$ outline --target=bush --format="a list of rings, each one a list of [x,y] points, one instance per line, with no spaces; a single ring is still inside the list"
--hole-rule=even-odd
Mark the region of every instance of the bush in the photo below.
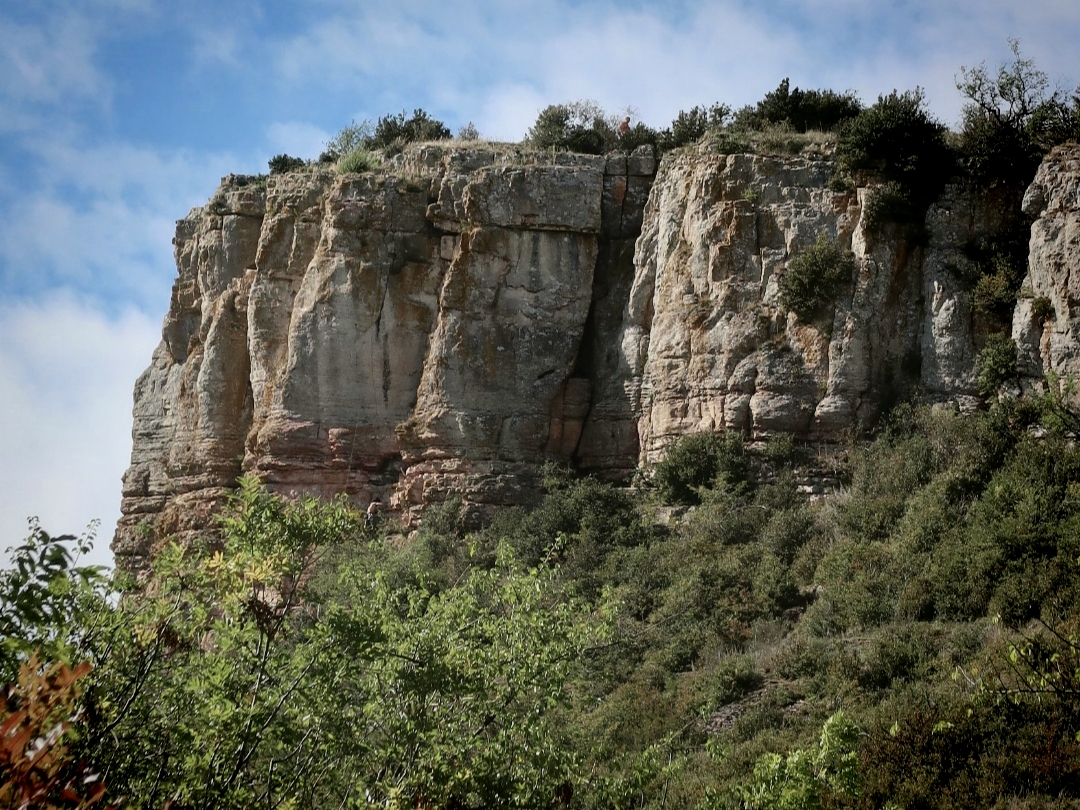
[[[1051,300],[1045,296],[1037,296],[1032,302],[1032,314],[1040,325],[1044,324],[1046,321],[1054,319],[1055,315],[1055,311]]]
[[[994,395],[1006,381],[1017,378],[1017,346],[1008,335],[1000,333],[989,336],[976,361],[977,386],[981,394],[988,397]]]
[[[1017,296],[1017,287],[1008,269],[1000,266],[995,272],[979,277],[972,295],[972,304],[977,311],[989,314],[1003,315],[1010,313],[1016,302]]]
[[[851,281],[855,266],[853,256],[841,247],[838,241],[822,233],[812,245],[796,255],[790,260],[778,283],[781,304],[784,308],[793,312],[804,322],[811,322],[825,314],[833,304],[840,285]]]
[[[897,182],[886,182],[871,189],[868,193],[862,215],[866,229],[872,232],[879,231],[885,225],[890,223],[911,225],[919,222],[922,211],[918,205],[913,202],[911,193]]]
[[[367,119],[359,124],[354,120],[341,130],[329,141],[325,145],[324,151],[320,154],[319,163],[335,163],[342,157],[362,147],[366,147],[370,142],[375,129]]]
[[[457,135],[457,139],[465,141],[474,141],[480,139],[480,133],[473,123],[471,121],[459,128]]]
[[[946,128],[933,119],[924,107],[924,96],[921,89],[880,96],[877,102],[840,126],[837,158],[843,170],[856,176],[871,177],[897,184],[910,194],[914,203],[923,207],[934,199],[952,172],[953,159],[945,139]]]
[[[829,131],[860,113],[863,107],[853,92],[839,94],[831,90],[791,90],[789,79],[785,78],[775,90],[770,92],[753,107],[746,106],[735,115],[734,127],[745,129],[763,129],[769,125],[786,124],[796,132],[803,133],[809,130]]]
[[[659,133],[659,147],[665,151],[697,142],[708,132],[720,130],[724,125],[731,114],[731,108],[725,104],[716,103],[708,107],[694,107],[687,111],[680,111],[669,127]]]
[[[628,149],[643,143],[655,143],[656,134],[640,123],[622,136],[618,132],[619,122],[615,117],[605,112],[595,101],[586,100],[548,106],[541,111],[526,136],[526,140],[534,147],[542,149],[555,149],[587,154],[601,154],[618,149]]]
[[[713,486],[723,476],[722,484],[735,485],[747,482],[749,471],[741,438],[737,436],[703,432],[685,435],[668,451],[663,460],[656,464],[653,471],[653,482],[662,498],[668,503],[700,504],[699,488]]]
[[[994,76],[982,65],[975,68],[962,68],[957,87],[968,101],[963,107],[960,148],[970,175],[979,182],[1006,184],[1021,190],[1030,182],[1044,154],[1055,144],[1080,137],[1080,99],[1074,99],[1071,109],[1058,90],[1047,94],[1049,83],[1046,74],[1036,69],[1033,61],[1021,58],[1018,41],[1010,40],[1013,62],[999,67]]]
[[[408,119],[404,111],[396,115],[387,115],[378,119],[370,138],[365,139],[364,144],[368,149],[379,149],[390,154],[399,152],[409,143],[450,139],[451,133],[442,121],[433,118],[423,109],[417,108]]]
[[[964,248],[964,252],[976,265],[978,272],[973,290],[973,304],[976,310],[997,317],[1003,326],[1010,323],[1017,296],[1027,270],[1029,231],[1026,221],[1022,220],[993,237],[971,243]]]
[[[340,158],[337,163],[337,173],[361,173],[375,170],[381,163],[379,157],[365,147],[358,147]]]
[[[282,174],[301,168],[306,164],[303,159],[292,157],[286,154],[279,154],[269,160],[269,172],[271,175]]]

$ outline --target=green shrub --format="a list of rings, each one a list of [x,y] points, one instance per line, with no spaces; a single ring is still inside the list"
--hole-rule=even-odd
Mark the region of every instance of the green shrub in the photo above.
[[[964,253],[976,263],[979,275],[975,279],[972,299],[975,310],[997,317],[1002,325],[1010,324],[1013,310],[1027,267],[1029,229],[1022,219],[1017,224],[990,238],[965,246]]]
[[[478,538],[481,546],[494,547],[504,539],[512,545],[517,555],[528,565],[546,564],[559,566],[567,577],[573,579],[580,594],[594,599],[599,593],[605,576],[611,576],[609,558],[621,550],[628,551],[648,544],[653,532],[641,519],[633,500],[625,490],[589,477],[553,476],[545,480],[546,494],[536,508],[523,515],[520,510],[509,510],[480,533]]]
[[[716,103],[708,107],[694,107],[687,111],[680,110],[678,114],[669,127],[659,133],[659,146],[664,151],[677,148],[698,142],[708,131],[720,131],[731,114],[731,108],[725,104]]]
[[[409,118],[404,111],[395,115],[387,115],[379,118],[370,137],[365,139],[363,145],[370,149],[378,149],[390,154],[399,152],[409,143],[450,139],[451,133],[442,121],[432,118],[425,110],[417,108]]]
[[[1038,296],[1032,300],[1032,312],[1037,322],[1041,325],[1055,318],[1055,311],[1051,300],[1045,296]]]
[[[1002,333],[989,335],[985,345],[976,360],[976,381],[980,393],[988,397],[997,393],[1001,385],[1017,377],[1017,348],[1010,336]]]
[[[342,157],[369,144],[374,132],[373,126],[367,119],[359,124],[354,120],[341,130],[329,141],[325,144],[325,148],[319,157],[319,163],[335,163]]]
[[[998,67],[996,74],[991,74],[984,65],[973,68],[962,68],[957,87],[967,100],[962,110],[960,149],[969,173],[977,182],[1000,183],[1022,190],[1031,180],[1044,154],[1055,144],[1080,137],[1080,100],[1074,99],[1070,108],[1059,89],[1048,94],[1049,78],[1036,68],[1033,61],[1021,58],[1018,41],[1010,40],[1013,62]]]
[[[919,89],[902,93],[894,91],[886,96],[880,96],[875,104],[843,123],[839,130],[837,153],[838,162],[844,171],[857,177],[870,177],[899,184],[911,197],[914,204],[924,206],[934,199],[952,172],[954,160],[945,139],[946,128],[933,119],[925,109],[923,92]]]
[[[741,438],[733,434],[725,435],[704,432],[687,435],[681,438],[653,468],[653,482],[662,498],[669,503],[695,504],[701,502],[698,490],[715,485],[721,477],[724,484],[737,485],[747,481],[749,470]]]
[[[825,721],[817,745],[811,748],[794,750],[786,755],[775,753],[766,754],[755,763],[752,777],[738,789],[741,805],[749,810],[806,810],[822,807],[822,797],[827,794],[835,801],[842,796],[856,797],[860,786],[858,745],[860,730],[841,709]]]
[[[480,140],[480,133],[474,124],[470,121],[459,129],[457,135],[457,140],[470,141]]]
[[[381,161],[377,155],[364,147],[357,147],[340,158],[337,163],[337,173],[361,173],[371,171],[381,166]]]
[[[883,226],[891,223],[898,224],[918,224],[921,219],[922,211],[913,200],[910,192],[897,182],[886,182],[872,188],[868,193],[862,214],[866,229],[872,232],[880,231]]]
[[[976,283],[972,296],[972,305],[977,311],[992,314],[1003,314],[1011,311],[1016,302],[1016,288],[1008,272],[1000,269],[992,274],[981,276]]]
[[[832,308],[840,285],[851,281],[855,268],[854,261],[850,253],[842,248],[838,241],[821,233],[814,244],[794,256],[789,262],[778,283],[781,303],[784,308],[794,312],[805,322],[815,321]]]
[[[292,157],[286,154],[279,154],[269,160],[269,172],[271,175],[282,174],[301,168],[305,165],[304,159]]]
[[[789,78],[785,78],[775,90],[770,92],[753,107],[748,106],[741,109],[735,116],[734,124],[735,128],[760,130],[772,125],[785,124],[800,134],[809,130],[831,131],[843,122],[858,115],[863,106],[852,92],[839,94],[831,90],[791,90]]]
[[[542,149],[559,149],[588,154],[601,154],[615,148],[618,137],[616,122],[594,101],[576,101],[571,103],[551,105],[541,110],[534,124],[527,132],[526,139],[532,146]]]

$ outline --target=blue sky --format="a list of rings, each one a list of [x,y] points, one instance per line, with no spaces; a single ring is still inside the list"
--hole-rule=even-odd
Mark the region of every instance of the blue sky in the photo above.
[[[956,124],[961,102],[953,82],[961,66],[1003,63],[1012,36],[1053,82],[1070,91],[1079,80],[1080,3],[1070,0],[748,0],[451,2],[311,0],[60,0],[0,1],[0,549],[22,539],[28,515],[38,515],[50,532],[78,532],[93,518],[102,519],[97,559],[104,561],[119,506],[120,478],[130,453],[130,390],[157,343],[174,273],[171,240],[175,220],[208,198],[223,174],[264,172],[268,158],[280,151],[313,159],[328,138],[348,122],[421,107],[456,129],[470,121],[487,137],[518,140],[545,104],[592,98],[614,112],[630,107],[648,125],[665,126],[680,109],[721,100],[735,107],[754,102],[788,76],[794,86],[856,91],[866,103],[894,88],[924,87],[930,107],[945,124]]]

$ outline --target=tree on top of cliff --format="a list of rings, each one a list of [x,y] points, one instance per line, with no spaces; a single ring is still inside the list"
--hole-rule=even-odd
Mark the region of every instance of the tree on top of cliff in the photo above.
[[[407,143],[448,139],[452,137],[451,130],[441,121],[433,118],[423,109],[417,108],[408,119],[404,111],[396,115],[387,115],[379,118],[375,126],[373,135],[364,144],[370,149],[381,149],[388,152],[399,152]]]
[[[543,149],[553,148],[588,154],[601,154],[615,148],[618,139],[617,124],[594,100],[580,100],[563,104],[550,105],[541,110],[535,122],[526,135],[526,140],[535,147]]]
[[[841,125],[837,154],[842,169],[852,175],[898,184],[916,205],[925,205],[935,197],[953,170],[954,158],[945,138],[946,128],[932,117],[925,107],[923,90],[917,89],[900,93],[896,91],[879,97],[877,102]]]
[[[1080,137],[1080,96],[1074,96],[1070,105],[1060,90],[1049,91],[1048,75],[1036,68],[1032,60],[1021,58],[1018,40],[1009,40],[1013,58],[1012,63],[999,66],[996,74],[990,74],[984,63],[974,68],[962,67],[957,87],[968,100],[962,111],[961,152],[971,174],[976,180],[1025,187],[1031,180],[1043,156],[1055,144]]]
[[[761,129],[769,125],[785,124],[800,133],[810,130],[831,131],[845,121],[858,115],[863,107],[852,90],[841,94],[831,90],[802,90],[797,87],[790,90],[790,79],[784,78],[775,91],[771,91],[753,107],[747,105],[736,113],[734,124],[739,129]]]
[[[658,144],[663,151],[693,143],[701,139],[707,132],[719,130],[726,124],[732,113],[729,104],[715,103],[708,107],[695,106],[688,111],[680,110],[670,126],[659,133]]]

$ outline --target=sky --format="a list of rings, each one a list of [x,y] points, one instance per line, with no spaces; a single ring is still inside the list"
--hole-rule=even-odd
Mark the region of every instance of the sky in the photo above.
[[[132,388],[158,341],[175,271],[171,242],[175,220],[205,202],[225,174],[266,172],[266,161],[278,152],[315,159],[328,139],[348,123],[421,107],[456,131],[470,121],[487,138],[519,141],[545,105],[588,98],[657,128],[667,125],[680,109],[721,101],[735,108],[755,102],[789,76],[792,87],[854,90],[866,104],[893,89],[923,88],[931,111],[946,125],[956,126],[963,101],[954,84],[961,68],[985,64],[994,69],[1008,60],[1010,36],[1053,84],[1071,92],[1079,80],[1080,3],[1072,0],[687,0],[616,2],[600,0],[432,1],[400,0],[0,0],[0,549],[22,542],[31,515],[50,533],[81,533],[92,520],[101,520],[92,562],[111,565],[108,546],[120,508],[120,478],[129,460]]]

